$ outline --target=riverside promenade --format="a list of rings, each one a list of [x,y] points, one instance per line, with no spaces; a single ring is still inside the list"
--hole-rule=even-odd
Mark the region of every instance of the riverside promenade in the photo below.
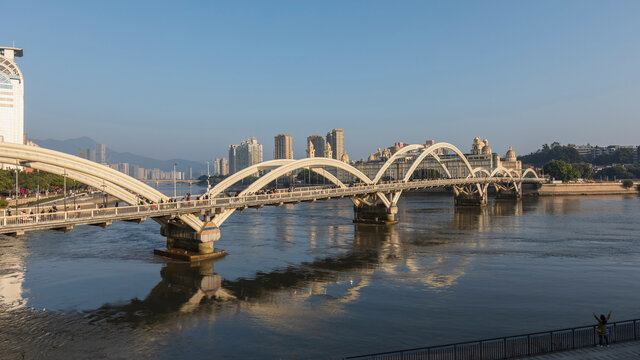
[[[624,343],[614,344],[609,347],[592,347],[556,353],[530,357],[524,359],[533,360],[606,360],[629,359],[640,359],[640,341],[632,341]]]
[[[595,325],[591,325],[481,340],[401,350],[345,357],[348,359],[421,360],[489,360],[512,359],[536,359],[540,360],[553,359],[640,359],[640,319],[612,322],[607,325],[611,347],[597,347],[598,337]]]

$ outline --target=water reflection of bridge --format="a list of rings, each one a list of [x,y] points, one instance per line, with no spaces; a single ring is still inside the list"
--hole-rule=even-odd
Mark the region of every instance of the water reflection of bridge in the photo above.
[[[46,343],[27,335],[28,340],[13,343],[8,349],[27,349],[26,354],[47,356],[54,344],[67,343],[61,349],[62,353],[75,353],[79,349],[94,351],[95,346],[103,346],[100,341],[105,330],[109,335],[110,348],[117,347],[120,353],[154,350],[176,329],[207,327],[216,319],[232,314],[245,313],[264,328],[282,334],[304,333],[309,327],[328,321],[336,321],[350,313],[349,306],[361,302],[364,290],[375,290],[381,278],[423,286],[435,291],[446,290],[456,286],[470,270],[476,249],[485,245],[475,236],[485,231],[495,230],[496,219],[500,218],[500,224],[516,221],[523,210],[517,203],[491,203],[484,209],[453,209],[447,204],[443,204],[444,220],[437,223],[437,231],[410,236],[405,226],[389,228],[356,224],[352,240],[336,234],[344,229],[337,226],[335,239],[321,223],[304,224],[303,228],[309,230],[308,241],[337,243],[344,251],[336,255],[235,279],[223,279],[224,274],[216,274],[213,260],[196,264],[168,262],[160,270],[161,279],[144,298],[135,298],[122,303],[105,304],[98,309],[88,310],[78,318],[33,310],[25,306],[30,289],[24,289],[22,283],[28,263],[23,259],[11,259],[21,264],[21,271],[3,277],[16,280],[11,283],[11,298],[1,297],[3,311],[13,306],[11,311],[6,311],[5,319],[13,313],[22,318],[24,313],[31,313],[24,325],[19,325],[14,334],[28,334],[34,330],[33,322],[44,324],[39,331],[56,329],[56,333],[47,337]],[[282,242],[294,242],[294,235],[299,224],[290,223],[276,227],[275,234],[283,234]],[[348,216],[350,208],[335,209],[339,217]],[[407,209],[403,214],[412,224],[411,215]],[[21,256],[27,255],[19,249],[15,252]],[[451,247],[457,247],[465,251],[452,251]],[[100,326],[86,326],[87,321]],[[456,235],[448,238],[441,233]],[[1,294],[7,294],[5,286]],[[73,338],[82,340],[68,342]],[[0,345],[4,344],[0,335]]]
[[[376,273],[392,275],[400,271],[407,272],[404,281],[420,283],[434,290],[445,289],[456,285],[457,281],[465,275],[473,257],[472,253],[453,256],[443,255],[443,248],[463,245],[471,250],[483,246],[473,234],[491,227],[491,221],[499,216],[516,219],[522,212],[521,203],[493,203],[487,208],[456,208],[447,227],[443,230],[468,234],[466,238],[458,238],[455,243],[440,239],[433,239],[420,243],[400,240],[400,230],[390,227],[356,225],[351,249],[345,253],[266,272],[258,272],[253,276],[227,280],[213,270],[216,259],[197,263],[182,263],[170,262],[163,266],[160,273],[162,279],[143,300],[135,299],[124,305],[105,305],[90,314],[93,320],[123,321],[138,324],[153,324],[166,321],[166,314],[197,314],[203,311],[218,313],[225,307],[214,306],[225,303],[240,307],[262,321],[265,326],[277,325],[279,329],[302,326],[305,321],[338,316],[343,312],[346,305],[359,299],[361,290],[371,285]],[[322,305],[311,308],[303,304],[312,297],[322,297]],[[286,226],[277,230],[277,234],[291,232]]]

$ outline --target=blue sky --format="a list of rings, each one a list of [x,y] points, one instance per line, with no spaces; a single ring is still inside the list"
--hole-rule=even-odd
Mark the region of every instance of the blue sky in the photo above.
[[[287,132],[294,137],[294,156],[302,157],[307,135],[325,133],[335,127],[345,128],[346,149],[353,160],[397,141],[422,144],[426,139],[451,142],[467,152],[474,136],[488,138],[495,152],[504,154],[510,144],[519,153],[531,152],[544,143],[640,144],[640,1],[230,1],[226,2],[100,1],[24,1],[14,2],[0,24],[0,44],[23,47],[25,56],[18,60],[25,77],[25,128],[31,138],[69,138],[87,135],[116,149],[159,158],[181,157],[202,161],[226,154],[228,145],[255,135],[264,146],[265,160],[272,157],[274,135]]]

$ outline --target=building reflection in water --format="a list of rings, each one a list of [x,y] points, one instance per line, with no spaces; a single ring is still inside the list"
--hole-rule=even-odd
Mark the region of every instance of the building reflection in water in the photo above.
[[[0,258],[0,263],[2,271],[0,275],[0,302],[1,308],[8,310],[12,310],[24,307],[27,302],[24,296],[24,292],[23,285],[25,278],[26,265],[25,260],[28,255],[28,249],[25,243],[25,239],[18,239],[7,237],[2,237],[1,241]]]
[[[456,285],[457,281],[466,274],[473,257],[473,252],[458,252],[443,251],[443,247],[460,246],[470,248],[479,247],[477,234],[491,227],[492,216],[518,216],[522,211],[521,205],[504,203],[485,208],[455,209],[447,227],[456,232],[455,237],[434,242],[407,241],[402,228],[364,225],[353,225],[354,236],[351,248],[345,253],[264,273],[257,273],[254,277],[226,280],[214,272],[214,260],[198,264],[168,263],[160,270],[162,279],[143,300],[134,299],[127,304],[118,306],[105,305],[90,315],[97,319],[121,320],[137,323],[154,323],[172,313],[181,314],[179,323],[187,324],[184,317],[190,314],[207,314],[200,321],[206,321],[226,313],[245,312],[267,327],[277,327],[278,331],[302,331],[312,322],[340,316],[346,311],[346,305],[358,301],[362,289],[369,286],[383,275],[402,275],[388,277],[397,281],[422,283],[434,291],[439,291]],[[337,225],[330,233],[331,238],[339,229]],[[313,241],[315,231],[311,229],[309,241]],[[280,232],[288,233],[285,226]],[[431,234],[421,234],[427,238]]]

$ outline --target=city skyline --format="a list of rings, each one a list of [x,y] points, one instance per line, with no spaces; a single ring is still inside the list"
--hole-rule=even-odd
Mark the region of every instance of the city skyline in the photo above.
[[[346,151],[353,159],[368,155],[371,144],[388,144],[398,141],[417,143],[428,137],[462,145],[477,134],[489,134],[498,150],[513,145],[520,155],[534,151],[544,142],[618,144],[636,144],[640,111],[634,96],[640,90],[639,51],[634,35],[640,28],[634,16],[640,8],[637,2],[543,1],[515,6],[505,1],[453,7],[448,4],[408,2],[401,6],[380,2],[355,3],[327,2],[321,5],[285,4],[280,6],[197,4],[175,13],[173,8],[154,3],[136,5],[114,2],[99,8],[94,4],[85,4],[33,2],[15,4],[15,11],[23,16],[6,18],[0,26],[0,45],[25,49],[19,65],[25,76],[25,132],[32,138],[67,139],[86,135],[124,151],[160,158],[188,158],[200,161],[225,155],[229,138],[246,138],[247,129],[265,143],[265,153],[272,153],[272,143],[265,140],[283,131],[294,137],[294,158],[303,158],[307,134],[323,134],[326,128],[342,128],[350,135]],[[175,56],[177,48],[189,48],[176,59],[189,65],[182,67],[180,92],[164,80],[163,55]],[[58,56],[61,38],[74,49],[67,56]],[[111,79],[113,71],[129,80],[126,88]],[[166,17],[183,26],[171,29],[162,26]],[[329,22],[332,31],[320,30]],[[148,8],[154,9],[153,15],[145,15]],[[122,134],[144,134],[133,138]]]

